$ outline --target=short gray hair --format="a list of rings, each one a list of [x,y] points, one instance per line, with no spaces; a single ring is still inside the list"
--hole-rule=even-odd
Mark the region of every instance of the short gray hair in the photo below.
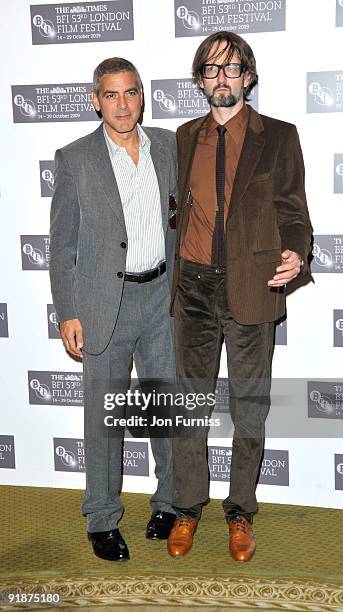
[[[104,60],[98,65],[94,71],[93,76],[93,90],[98,96],[99,92],[99,84],[102,77],[106,74],[113,74],[126,71],[131,72],[135,75],[139,89],[143,89],[143,87],[141,79],[137,69],[130,61],[123,58],[117,57],[113,57]]]

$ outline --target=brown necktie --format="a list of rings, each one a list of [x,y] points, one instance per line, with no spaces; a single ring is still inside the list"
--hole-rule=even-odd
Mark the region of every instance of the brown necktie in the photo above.
[[[225,126],[217,126],[218,135],[218,139],[216,151],[216,183],[217,205],[215,224],[212,241],[212,252],[211,261],[212,265],[223,267],[225,264],[225,245],[224,222],[225,181],[225,136],[226,130]]]

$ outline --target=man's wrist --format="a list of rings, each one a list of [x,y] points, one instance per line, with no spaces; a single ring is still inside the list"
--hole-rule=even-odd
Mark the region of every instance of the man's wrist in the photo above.
[[[304,264],[304,261],[301,256],[298,252],[295,252],[295,254],[296,254],[298,258],[300,263],[300,267],[302,268]]]

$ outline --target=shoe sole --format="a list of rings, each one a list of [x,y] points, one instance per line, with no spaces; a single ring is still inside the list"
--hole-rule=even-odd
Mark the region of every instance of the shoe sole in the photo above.
[[[115,562],[122,562],[129,561],[131,557],[119,559],[115,559],[105,556],[99,555],[101,554],[94,553],[95,556],[103,560]]]
[[[191,553],[192,549],[190,549],[190,550],[182,554],[177,555],[173,555],[168,549],[168,553],[170,557],[171,556],[174,559],[183,558],[187,555]]]
[[[252,554],[250,558],[245,560],[237,559],[233,556],[230,550],[229,549],[229,553],[231,557],[236,563],[240,563],[241,564],[247,563],[252,560],[255,554],[255,550]]]

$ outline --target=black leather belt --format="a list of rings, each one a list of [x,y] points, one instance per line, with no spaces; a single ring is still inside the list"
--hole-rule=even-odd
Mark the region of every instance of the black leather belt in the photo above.
[[[150,281],[165,273],[166,269],[166,262],[164,262],[156,268],[150,271],[138,274],[125,273],[124,278],[125,281],[141,283],[149,282]]]

